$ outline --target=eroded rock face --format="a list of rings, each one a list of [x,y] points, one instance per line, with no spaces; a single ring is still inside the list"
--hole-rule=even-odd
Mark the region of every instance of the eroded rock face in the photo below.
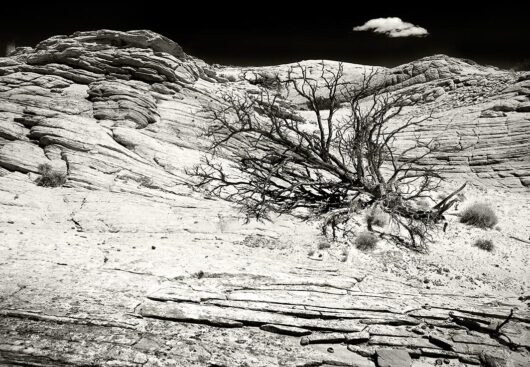
[[[81,32],[68,36],[57,36],[42,42],[33,49],[18,50],[12,58],[2,58],[0,70],[0,166],[9,171],[36,172],[38,164],[47,163],[68,168],[68,185],[110,190],[116,181],[138,185],[139,180],[149,178],[157,188],[163,186],[175,191],[187,162],[192,164],[194,160],[187,158],[198,156],[196,149],[186,149],[190,139],[196,135],[195,113],[204,104],[206,92],[199,89],[214,89],[215,85],[196,87],[201,75],[208,79],[204,71],[209,66],[186,55],[176,43],[150,31],[117,32],[104,30],[93,32]]]
[[[406,350],[392,349],[382,349],[377,352],[377,362],[379,367],[410,367],[412,364],[412,360],[409,354]]]
[[[263,68],[214,68],[185,54],[175,42],[150,31],[134,31],[126,32],[102,30],[53,37],[40,43],[34,48],[25,48],[0,61],[0,166],[9,171],[36,172],[37,163],[49,161],[55,165],[67,167],[69,186],[80,186],[108,190],[118,181],[136,184],[148,176],[155,186],[171,191],[185,179],[184,169],[198,160],[203,145],[196,137],[197,128],[205,123],[199,112],[211,99],[216,90],[231,88],[244,92],[253,90],[245,78],[254,73],[285,73],[289,65]],[[465,149],[453,154],[440,154],[424,164],[433,164],[451,169],[455,177],[474,179],[509,189],[523,189],[530,184],[529,142],[530,116],[528,109],[530,88],[524,74],[516,74],[441,55],[436,55],[391,69],[378,68],[349,64],[344,66],[346,80],[357,81],[366,72],[376,70],[385,76],[380,82],[390,91],[407,94],[412,105],[407,114],[437,112],[437,120],[423,128],[421,133],[427,138],[435,136],[450,147],[456,144]],[[305,61],[301,64],[317,74],[324,69],[334,70],[339,66],[336,62]]]
[[[373,83],[392,93],[403,94],[405,99],[404,119],[417,114],[424,116],[433,113],[433,119],[416,131],[405,132],[401,137],[404,143],[419,135],[427,141],[435,137],[448,152],[438,154],[424,164],[445,170],[452,179],[472,181],[505,189],[527,191],[530,174],[530,140],[528,136],[530,117],[528,110],[530,91],[527,73],[515,73],[477,64],[471,61],[457,59],[442,55],[435,55],[390,69],[350,64],[344,64],[344,79],[354,83],[360,82],[366,73],[377,73]],[[252,81],[257,75],[277,74],[284,77],[287,69],[296,64],[275,67],[243,68],[221,68],[218,74],[235,79]],[[337,73],[338,63],[334,61],[305,61],[299,64],[308,68],[310,76],[317,77],[323,73]],[[307,109],[305,101],[294,93],[288,93],[287,98],[301,109]],[[303,116],[312,119],[311,113]],[[450,153],[455,148],[460,151]]]
[[[447,359],[466,365],[479,363],[484,350],[506,352],[508,347],[489,335],[490,329],[468,330],[470,321],[480,326],[506,319],[510,308],[517,308],[514,321],[505,330],[512,340],[528,348],[528,315],[526,305],[512,297],[496,305],[492,298],[424,292],[395,279],[372,278],[373,268],[354,275],[350,263],[335,271],[324,261],[316,268],[310,258],[302,261],[269,256],[272,251],[292,251],[290,240],[306,241],[300,234],[316,233],[315,228],[285,218],[269,226],[255,223],[243,226],[238,213],[226,202],[207,200],[190,192],[185,169],[200,160],[206,144],[196,133],[207,122],[201,112],[218,90],[232,89],[239,93],[253,92],[252,85],[238,76],[247,70],[211,66],[189,56],[173,41],[149,31],[122,32],[103,30],[50,38],[33,48],[18,49],[10,58],[0,58],[0,212],[1,252],[0,313],[0,364],[77,365],[97,364],[137,366],[160,365],[191,366],[236,365],[242,361],[254,366],[403,365]],[[422,127],[422,135],[439,138],[447,146],[457,143],[467,148],[458,153],[441,153],[428,163],[453,168],[454,179],[469,179],[510,190],[526,190],[530,183],[529,138],[529,74],[515,74],[438,55],[384,71],[389,79],[381,79],[390,92],[406,94],[412,103],[406,109],[406,114],[435,112],[440,118]],[[35,187],[39,164],[50,164],[53,169],[67,174],[66,187],[54,189]],[[373,67],[345,64],[347,80],[355,81]],[[306,61],[302,64],[317,73],[323,68],[337,68],[337,62]],[[286,65],[265,69],[285,73]]]

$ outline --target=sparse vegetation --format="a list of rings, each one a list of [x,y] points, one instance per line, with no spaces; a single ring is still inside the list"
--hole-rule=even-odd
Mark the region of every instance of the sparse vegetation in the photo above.
[[[41,164],[37,167],[41,176],[36,180],[37,186],[50,187],[59,187],[64,185],[66,181],[66,174],[54,170],[50,164]]]
[[[357,236],[355,240],[355,247],[362,251],[366,251],[373,250],[378,242],[378,238],[373,233],[366,231],[361,233]]]
[[[488,205],[484,203],[473,203],[473,204],[464,209],[461,214],[460,222],[468,225],[472,225],[481,228],[493,228],[498,222],[497,216],[492,208]]]
[[[322,239],[318,244],[318,249],[321,250],[328,249],[332,246],[331,245],[330,241],[326,240],[327,239]]]
[[[391,239],[419,251],[425,250],[427,242],[432,241],[433,228],[443,219],[443,215],[456,201],[454,197],[463,189],[464,185],[429,208],[418,208],[411,204],[440,188],[440,168],[423,164],[422,160],[441,149],[435,139],[423,139],[418,134],[406,149],[399,148],[397,143],[403,131],[410,131],[433,119],[432,113],[410,117],[398,124],[393,123],[402,114],[405,96],[390,93],[377,84],[377,71],[366,74],[361,83],[350,83],[344,80],[343,64],[339,64],[339,68],[330,70],[323,65],[319,73],[300,65],[294,66],[282,76],[251,72],[245,79],[259,86],[260,92],[244,95],[231,91],[219,93],[221,103],[213,103],[204,108],[210,122],[202,133],[212,141],[209,149],[213,157],[204,156],[202,163],[186,171],[197,179],[191,187],[216,197],[238,203],[248,218],[269,219],[270,212],[298,214],[306,219],[326,216],[331,219],[324,222],[333,225],[333,238],[337,225],[351,219],[351,200],[361,196],[366,197],[365,207],[378,207],[386,213],[395,233],[389,234]],[[307,104],[314,113],[314,121],[295,119],[290,106],[272,87],[282,86]],[[338,116],[339,101],[343,101],[350,114]],[[217,158],[231,155],[232,165],[222,164]],[[453,148],[445,146],[444,151],[462,149],[457,145]],[[325,107],[330,109],[324,113],[320,111]]]
[[[342,253],[341,262],[346,262],[348,259],[350,251],[350,246],[347,246],[342,249]]]
[[[477,247],[481,249],[489,252],[493,251],[494,247],[492,240],[488,239],[479,239],[474,242],[473,246]]]
[[[388,215],[379,208],[377,207],[373,207],[375,208],[370,209],[366,215],[365,218],[367,226],[369,230],[372,230],[372,226],[385,227],[388,221]]]

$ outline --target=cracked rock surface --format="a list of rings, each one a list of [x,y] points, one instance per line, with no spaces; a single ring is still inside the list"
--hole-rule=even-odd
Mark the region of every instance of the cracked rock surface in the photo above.
[[[247,80],[251,73],[284,72],[287,66],[260,68],[213,67],[187,54],[174,42],[151,31],[99,31],[53,37],[32,48],[17,49],[12,56],[0,60],[0,365],[63,366],[407,366],[528,365],[530,359],[529,263],[530,173],[530,76],[478,65],[439,54],[385,71],[387,76],[379,82],[394,93],[406,93],[412,103],[407,113],[437,112],[439,119],[422,127],[425,137],[441,136],[443,145],[461,144],[465,151],[433,157],[436,165],[452,167],[452,181],[468,180],[471,184],[462,205],[486,198],[499,215],[499,228],[485,231],[458,224],[458,209],[448,214],[448,231],[437,233],[429,254],[419,255],[383,242],[367,254],[340,242],[307,256],[322,241],[317,224],[285,216],[266,223],[244,223],[241,213],[231,205],[191,192],[185,169],[200,160],[207,143],[196,134],[206,122],[200,112],[219,90],[232,89],[245,94],[256,90]],[[64,188],[43,188],[35,184],[42,163],[68,175]],[[487,254],[471,245],[475,238],[485,236],[495,241],[495,251]],[[355,82],[369,66],[346,64],[346,76]],[[303,61],[311,69],[338,67],[333,61]],[[308,115],[301,104],[293,99],[298,114]]]

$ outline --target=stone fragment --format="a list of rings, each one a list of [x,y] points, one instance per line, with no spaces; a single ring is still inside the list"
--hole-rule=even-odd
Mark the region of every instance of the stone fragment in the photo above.
[[[480,365],[481,363],[479,359],[472,356],[462,355],[458,357],[460,362],[472,365]]]
[[[370,334],[365,331],[361,331],[363,332],[353,333],[346,333],[345,335],[346,339],[346,343],[351,344],[356,344],[365,342],[369,340],[370,338]]]
[[[404,350],[396,349],[378,349],[376,353],[377,355],[377,367],[410,367],[412,364],[412,360],[408,352]]]
[[[374,346],[370,346],[365,344],[347,344],[347,349],[359,355],[364,357],[373,358],[376,354],[376,349],[378,349]]]
[[[431,335],[433,334],[429,335],[429,341],[434,344],[442,348],[449,350],[453,349],[453,343],[449,340],[443,337],[436,335]]]
[[[517,110],[518,104],[519,103],[507,100],[499,103],[493,106],[492,109],[493,111],[512,112]]]
[[[312,334],[301,338],[300,344],[303,345],[313,344],[336,343],[341,343],[345,341],[346,337],[344,333],[319,333],[317,334]]]
[[[421,348],[420,351],[422,356],[437,358],[458,358],[459,354],[455,352],[451,351],[444,350],[432,348]]]
[[[297,336],[303,336],[310,335],[311,331],[306,329],[281,325],[270,324],[267,324],[260,326],[260,329],[266,331],[279,334]]]
[[[483,364],[486,367],[508,367],[509,365],[507,359],[502,356],[493,354],[488,352],[482,352],[480,355],[480,360]]]
[[[499,345],[499,343],[493,339],[488,337],[480,337],[471,335],[463,334],[457,334],[452,337],[453,341],[461,343],[476,344],[486,345],[497,346]]]
[[[502,111],[487,110],[483,110],[485,111],[482,111],[479,117],[482,118],[493,118],[502,117],[506,116],[506,113]]]

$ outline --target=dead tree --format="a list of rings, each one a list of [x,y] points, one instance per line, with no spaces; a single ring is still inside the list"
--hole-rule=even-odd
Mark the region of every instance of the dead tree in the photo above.
[[[303,209],[312,216],[325,214],[327,223],[343,222],[348,216],[352,201],[361,195],[367,198],[366,206],[378,206],[389,215],[393,224],[407,233],[406,238],[398,234],[389,236],[416,249],[424,248],[434,227],[443,217],[443,213],[451,207],[455,192],[430,209],[419,209],[412,205],[415,199],[425,197],[438,188],[442,178],[434,166],[419,165],[428,157],[439,151],[440,147],[435,140],[425,141],[416,135],[408,146],[399,148],[397,144],[405,131],[410,132],[429,120],[434,119],[432,115],[403,117],[405,96],[384,91],[379,85],[377,72],[366,73],[359,83],[345,82],[342,63],[332,71],[323,65],[316,77],[301,65],[293,66],[283,79],[277,78],[283,90],[297,95],[313,113],[315,121],[306,121],[298,116],[278,92],[263,87],[258,94],[225,92],[220,95],[220,103],[207,106],[206,113],[210,122],[203,133],[210,139],[212,158],[205,157],[203,162],[187,172],[197,179],[195,188],[240,205],[248,218],[267,219],[270,213],[294,213]],[[224,153],[233,163],[228,166],[215,160]]]

